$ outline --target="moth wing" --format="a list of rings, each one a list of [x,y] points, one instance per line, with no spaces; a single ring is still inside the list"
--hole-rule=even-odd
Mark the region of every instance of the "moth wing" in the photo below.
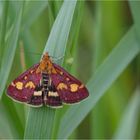
[[[47,99],[47,104],[49,107],[56,108],[62,107],[62,102],[60,98],[60,96],[55,97],[53,96],[48,96]]]
[[[36,73],[37,67],[38,69],[39,64],[36,64],[30,68],[14,80],[8,87],[7,91],[7,95],[16,101],[22,102],[33,105],[34,106],[38,106],[42,105],[42,97],[40,96],[33,97],[35,96],[33,96],[34,92],[40,83],[41,77],[41,73]]]
[[[44,104],[52,108],[58,108],[62,107],[62,102],[58,93],[52,81],[50,81],[50,84],[48,88],[50,89],[48,91],[46,95],[45,93],[43,97],[44,99]]]
[[[50,75],[53,83],[54,83],[55,86],[59,95],[61,100],[65,103],[68,103],[69,104],[78,102],[84,99],[89,96],[89,94],[87,88],[78,80],[63,69],[63,68],[56,64],[53,64],[55,69],[56,69],[57,74],[52,74]]]

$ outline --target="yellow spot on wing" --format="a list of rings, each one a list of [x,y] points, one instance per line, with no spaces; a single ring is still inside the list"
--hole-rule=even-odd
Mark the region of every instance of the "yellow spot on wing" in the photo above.
[[[67,76],[66,80],[69,81],[70,80]]]
[[[25,81],[27,78],[27,76],[25,76],[24,79]]]
[[[57,92],[49,91],[48,96],[52,96],[55,97],[59,96]]]
[[[33,71],[33,70],[31,70],[30,72],[32,75]]]
[[[57,90],[67,89],[68,88],[66,84],[62,83],[59,83],[57,87]]]
[[[60,75],[63,75],[63,73],[64,72],[60,71]]]
[[[22,90],[23,88],[23,83],[21,82],[16,82],[15,85],[18,90]]]
[[[34,91],[34,96],[41,96],[42,95],[42,91]]]
[[[57,73],[54,67],[52,67],[52,69],[51,73],[56,74]]]
[[[35,86],[33,82],[31,81],[30,81],[26,83],[25,88],[35,88]]]
[[[70,87],[71,92],[76,92],[78,89],[79,85],[75,84],[71,84]]]

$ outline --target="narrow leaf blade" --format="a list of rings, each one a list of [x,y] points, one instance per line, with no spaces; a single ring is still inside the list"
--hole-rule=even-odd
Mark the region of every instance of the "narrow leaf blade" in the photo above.
[[[129,103],[120,121],[118,128],[114,137],[114,139],[135,139],[135,134],[138,122],[138,119],[140,107],[140,89],[138,88],[132,97],[132,98]]]
[[[18,38],[20,30],[20,26],[22,17],[23,7],[23,2],[18,2],[19,10],[19,11],[16,16],[15,21],[12,32],[11,36],[9,37],[9,41],[5,50],[4,51],[1,67],[0,72],[0,78],[2,82],[1,81],[0,87],[0,97],[1,97],[5,87],[6,83],[7,80],[9,75],[12,64],[14,58],[15,52],[17,46]]]
[[[51,56],[56,56],[54,57],[61,56],[65,53],[64,52],[66,47],[66,43],[68,38],[68,35],[70,31],[70,28],[75,7],[76,3],[76,1],[72,2],[64,1],[64,2],[58,15],[53,26],[47,43],[46,44],[44,51],[44,52],[48,51]],[[42,139],[50,139],[51,137],[55,114],[55,109],[48,108],[44,107],[40,108],[36,108],[38,109],[30,108],[30,109],[27,123],[24,137],[25,139],[29,138],[31,139],[35,138]],[[66,16],[71,17],[69,20],[67,20]],[[59,62],[62,63],[62,61]],[[69,2],[69,6],[68,4]]]
[[[73,131],[80,123],[86,116],[96,104],[99,100],[104,94],[105,92],[117,78],[128,65],[140,51],[138,46],[137,41],[135,37],[135,33],[134,28],[131,28],[129,31],[120,42],[118,45],[111,53],[103,63],[97,70],[95,74],[88,83],[87,86],[89,90],[90,95],[88,99],[82,103],[81,104],[70,107],[61,120],[60,127],[58,135],[58,138],[68,138]]]

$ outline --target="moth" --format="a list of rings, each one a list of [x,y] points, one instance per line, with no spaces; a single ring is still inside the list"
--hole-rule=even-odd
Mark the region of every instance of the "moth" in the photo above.
[[[7,91],[7,95],[16,101],[17,101],[28,104],[34,107],[39,107],[45,105],[54,108],[60,107],[64,104],[62,103],[71,104],[79,102],[89,96],[88,90],[87,89],[84,84],[83,84],[78,80],[67,72],[61,67],[53,62],[50,57],[48,53],[45,53],[43,56],[41,61],[30,68],[14,80],[8,87]]]

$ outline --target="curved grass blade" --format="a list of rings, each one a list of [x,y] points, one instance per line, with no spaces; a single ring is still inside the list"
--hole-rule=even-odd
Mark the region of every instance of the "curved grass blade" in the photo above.
[[[70,107],[61,120],[60,127],[58,135],[58,138],[68,138],[73,131],[80,123],[92,109],[103,95],[104,95],[105,92],[118,77],[122,72],[128,65],[136,56],[139,52],[140,50],[138,46],[135,34],[134,28],[131,28],[128,32],[123,38],[118,45],[110,54],[100,67],[97,70],[95,74],[88,83],[87,86],[89,90],[90,95],[88,99],[80,104]]]
[[[9,2],[8,1],[4,1],[3,6],[2,16],[1,23],[2,21],[1,25],[0,34],[1,34],[0,39],[0,59],[1,57],[0,62],[0,68],[1,66],[2,56],[3,50],[5,46],[5,42],[4,39],[5,41],[6,27],[7,19],[8,15],[7,17]]]
[[[22,17],[23,9],[23,2],[17,2],[16,5],[17,5],[15,9],[18,12],[14,15],[13,19],[14,18],[11,22],[11,26],[9,23],[9,26],[13,27],[10,29],[12,29],[9,35],[8,34],[8,29],[5,35],[8,36],[7,40],[5,39],[6,41],[4,45],[4,48],[2,62],[0,74],[0,78],[2,82],[1,81],[0,89],[0,93],[2,96],[2,92],[3,94],[5,88],[6,82],[8,78],[11,68],[15,53],[16,48],[17,46],[18,38],[20,30],[20,26]],[[7,109],[2,112],[5,113],[6,113],[9,125],[10,126],[11,126],[12,137],[21,138],[21,137],[23,133],[23,129],[20,119],[19,121],[19,117],[13,104],[12,104],[3,98],[1,102],[2,102],[4,103],[4,107]],[[9,18],[10,17],[12,13],[11,14],[8,10],[7,18]],[[9,2],[9,6],[11,4],[15,2]]]
[[[14,58],[15,52],[17,46],[18,38],[20,30],[20,26],[22,17],[23,7],[23,2],[19,2],[17,3],[18,5],[18,10],[13,26],[12,32],[10,36],[9,37],[9,41],[8,39],[7,46],[5,48],[2,61],[0,73],[0,80],[2,81],[0,85],[0,97],[1,97],[5,87],[7,79],[8,79],[9,74],[12,64]]]
[[[64,1],[64,2],[57,17],[53,26],[47,43],[46,44],[44,51],[45,52],[47,51],[52,56],[58,57],[63,56],[64,52],[65,52],[66,44],[68,37],[68,35],[70,31],[70,27],[72,22],[72,18],[73,16],[76,3],[76,1]],[[25,135],[24,138],[26,139],[30,138],[31,139],[50,139],[51,137],[55,114],[55,109],[53,109],[45,107],[40,107],[42,108],[30,108],[26,127],[25,131]],[[62,63],[62,60],[59,62]],[[70,18],[67,18],[68,17]]]
[[[138,88],[134,94],[127,107],[121,120],[115,135],[114,138],[115,139],[119,139],[117,140],[124,139],[135,139],[136,130],[138,123],[138,119],[140,107],[140,88]]]

